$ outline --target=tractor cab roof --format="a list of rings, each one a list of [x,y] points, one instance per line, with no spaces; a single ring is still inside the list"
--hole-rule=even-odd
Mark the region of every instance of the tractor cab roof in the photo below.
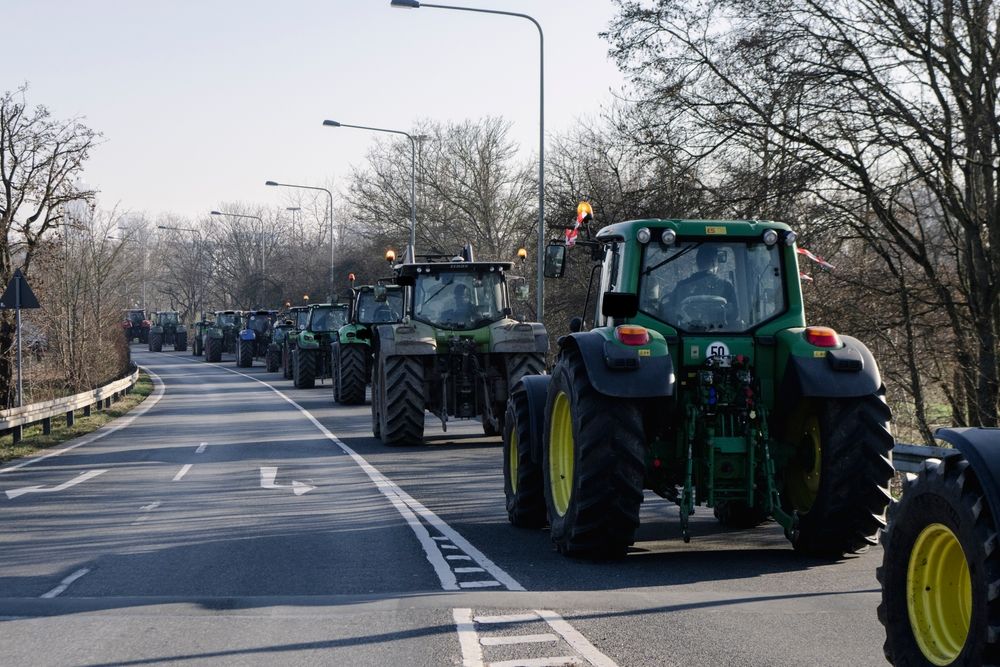
[[[399,285],[413,285],[419,275],[434,275],[444,273],[458,273],[469,274],[494,272],[502,275],[513,266],[513,262],[480,262],[451,261],[447,262],[432,262],[400,264],[395,267],[395,282]]]
[[[691,237],[712,238],[720,241],[729,238],[737,238],[758,237],[767,229],[787,232],[792,230],[786,223],[773,221],[757,220],[696,220],[674,219],[641,219],[611,224],[601,229],[596,235],[597,240],[603,242],[631,239],[635,239],[637,231],[642,228],[657,229],[671,229],[680,237]]]

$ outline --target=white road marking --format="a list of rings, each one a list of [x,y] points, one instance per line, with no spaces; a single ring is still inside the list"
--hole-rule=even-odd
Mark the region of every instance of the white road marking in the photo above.
[[[54,598],[62,594],[74,582],[85,575],[90,572],[90,568],[83,568],[76,571],[61,581],[61,583],[56,587],[40,596],[42,598]]]
[[[452,613],[456,625],[463,658],[463,667],[483,667],[483,655],[472,619],[472,610],[468,608],[455,608]]]
[[[540,620],[539,615],[532,613],[526,614],[514,614],[494,616],[476,616],[474,619],[477,624],[495,624],[514,623],[531,622]]]
[[[465,573],[484,572],[484,568],[474,567],[457,567],[452,570],[456,573]]]
[[[219,366],[217,368],[246,378],[265,386],[299,411],[329,440],[339,447],[346,454],[366,473],[379,491],[383,493],[400,513],[414,532],[432,566],[439,577],[443,590],[458,590],[459,586],[454,574],[421,520],[434,528],[469,555],[469,560],[474,560],[508,590],[517,591],[525,590],[520,584],[448,524],[408,494],[337,437],[301,405],[270,384],[250,375],[231,369]]]
[[[501,582],[493,580],[485,580],[481,581],[460,582],[459,585],[462,588],[482,588],[502,586]]]
[[[6,491],[7,499],[13,499],[22,495],[33,493],[49,493],[62,491],[102,474],[108,471],[105,469],[100,470],[93,470],[82,473],[70,480],[54,487],[46,487],[39,485],[27,487],[23,487]]]
[[[559,636],[549,633],[542,633],[544,634],[520,635],[497,637],[484,637],[480,639],[480,643],[485,646],[512,645],[526,643],[538,643],[559,642]]]
[[[145,511],[151,511],[157,509],[161,505],[161,501],[156,501],[141,507],[140,510]]]
[[[558,657],[509,660],[494,662],[490,662],[490,667],[567,667],[585,664],[580,659],[572,656],[562,656]]]
[[[261,488],[268,489],[274,489],[291,488],[297,497],[315,489],[316,487],[303,482],[293,480],[291,485],[279,485],[275,483],[278,467],[260,467],[260,480]]]
[[[450,555],[445,557],[447,560],[452,561],[456,560],[471,561],[473,557],[465,555]]]
[[[571,656],[526,659],[508,660],[495,662],[491,662],[489,667],[566,667],[580,665],[585,665],[578,657]]]
[[[580,633],[558,614],[549,610],[533,610],[544,620],[578,652],[590,663],[595,667],[618,667],[616,663],[602,653],[595,647]]]
[[[126,415],[103,427],[91,434],[78,439],[75,443],[69,446],[17,464],[0,469],[0,474],[20,469],[51,457],[59,455],[103,438],[112,433],[131,424],[135,419],[141,416],[155,405],[160,399],[164,392],[164,385],[160,377],[146,367],[140,367],[154,381],[154,389],[151,395],[136,408]]]
[[[443,549],[453,550],[457,550],[460,548],[456,546],[449,544],[442,544],[439,546]]]
[[[208,443],[206,442],[201,442],[195,452],[197,454],[205,453],[204,452]]]
[[[192,467],[192,464],[185,464],[174,477],[172,481],[180,481]]]
[[[439,541],[447,541],[450,539],[449,538],[442,536],[433,536],[432,540],[433,539]]]

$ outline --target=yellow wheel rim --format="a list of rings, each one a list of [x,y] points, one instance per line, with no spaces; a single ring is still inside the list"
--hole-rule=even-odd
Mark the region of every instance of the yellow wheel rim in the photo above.
[[[936,522],[924,528],[916,539],[910,556],[907,573],[907,605],[910,624],[916,643],[927,660],[935,665],[948,665],[955,661],[965,644],[969,632],[972,603],[972,591],[968,563],[960,542],[950,528]]]
[[[788,496],[794,508],[802,513],[808,512],[815,501],[819,490],[822,459],[822,452],[819,423],[815,414],[810,414],[805,418],[802,428],[800,442],[788,471]]]
[[[518,472],[518,438],[515,424],[510,433],[508,460],[508,467],[511,489],[513,493],[517,494]]]
[[[554,401],[550,425],[549,459],[550,487],[554,507],[559,516],[564,516],[567,512],[572,494],[574,459],[574,443],[569,399],[564,392],[559,392]]]

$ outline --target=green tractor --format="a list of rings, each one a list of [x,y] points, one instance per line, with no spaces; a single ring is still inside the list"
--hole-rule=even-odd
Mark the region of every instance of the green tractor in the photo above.
[[[318,304],[309,306],[306,316],[305,328],[286,338],[289,342],[293,383],[296,388],[314,388],[316,378],[332,377],[331,372],[330,358],[331,340],[348,320],[349,304]]]
[[[353,288],[349,322],[339,330],[332,347],[333,381],[334,401],[343,404],[364,404],[367,385],[370,381],[373,362],[372,343],[375,326],[400,322],[403,310],[403,289],[397,285],[379,284]]]
[[[263,358],[267,352],[273,335],[273,321],[276,313],[268,310],[257,310],[243,313],[243,328],[239,332],[236,344],[236,358],[238,367],[248,368],[252,366],[254,358]]]
[[[508,391],[521,377],[544,372],[549,339],[542,324],[513,320],[508,300],[507,273],[513,266],[511,262],[476,262],[468,245],[459,256],[429,255],[394,266],[395,282],[404,288],[404,316],[401,323],[380,325],[375,328],[374,367],[372,373],[372,430],[387,446],[423,444],[425,409],[439,417],[446,431],[449,418],[480,419],[486,436],[501,433]]]
[[[890,416],[877,363],[862,342],[824,327],[806,326],[793,230],[778,222],[649,219],[612,224],[583,242],[601,269],[595,327],[587,332],[575,317],[569,335],[559,338],[556,365],[549,376],[527,377],[510,393],[504,436],[505,501],[511,523],[525,527],[550,526],[551,539],[563,554],[602,558],[623,556],[634,540],[644,488],[678,504],[682,538],[689,542],[688,520],[697,505],[710,506],[722,524],[748,529],[774,517],[798,552],[834,558],[876,544],[889,500],[888,483],[892,476]],[[566,245],[554,244],[545,249],[546,276],[561,276],[566,261]]]
[[[306,326],[309,315],[309,306],[295,306],[290,308],[287,314],[289,319],[291,319],[294,325],[291,331],[286,332],[282,343],[281,364],[282,374],[285,379],[293,379],[292,352],[294,346],[298,338],[298,333],[302,331]]]
[[[175,351],[185,351],[187,347],[187,329],[179,320],[177,311],[159,311],[153,313],[148,335],[148,346],[150,352],[160,352],[164,344],[173,346]]]
[[[201,319],[193,324],[194,332],[191,342],[192,356],[201,356],[205,353],[204,345],[205,335],[206,331],[214,325],[213,321],[208,319],[206,313],[201,313]]]
[[[271,340],[267,348],[265,355],[265,366],[267,372],[276,372],[280,370],[282,366],[282,359],[284,351],[286,347],[286,339],[289,333],[296,330],[295,320],[286,318],[283,319],[279,317],[279,321],[274,325]]]
[[[214,321],[211,326],[205,328],[203,336],[203,347],[205,354],[206,362],[221,362],[223,353],[235,354],[236,348],[236,341],[240,324],[241,316],[240,311],[228,310],[224,311],[216,311]]]

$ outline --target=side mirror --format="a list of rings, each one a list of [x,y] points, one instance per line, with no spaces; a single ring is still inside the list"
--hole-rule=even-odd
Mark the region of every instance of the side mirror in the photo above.
[[[515,296],[519,299],[524,300],[528,299],[529,295],[529,286],[525,283],[520,283],[515,288]]]
[[[583,321],[581,317],[577,316],[571,319],[569,324],[569,328],[571,333],[576,333],[581,331],[583,327]]]
[[[631,318],[637,314],[639,302],[638,295],[634,293],[618,292],[607,291],[603,293],[601,311],[604,316],[617,319],[624,318]]]
[[[544,265],[544,276],[550,278],[558,278],[563,276],[565,268],[566,245],[552,244],[546,246],[545,250]]]
[[[387,301],[387,289],[385,285],[377,284],[374,287],[374,297],[376,302],[383,303]]]

